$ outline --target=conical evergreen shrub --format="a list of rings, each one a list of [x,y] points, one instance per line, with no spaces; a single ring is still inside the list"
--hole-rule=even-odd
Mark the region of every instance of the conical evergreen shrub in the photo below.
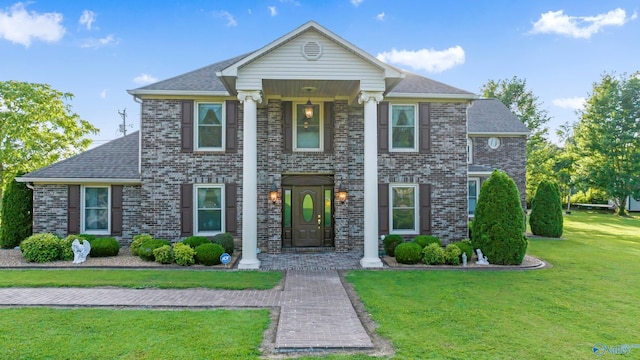
[[[507,174],[496,169],[489,178],[482,184],[474,215],[472,235],[472,242],[474,250],[480,248],[491,264],[510,265],[518,265],[522,263],[527,247],[527,240],[524,234],[524,212],[521,204],[519,192],[515,183]]]
[[[543,180],[538,186],[534,197],[532,201],[532,206],[529,221],[532,233],[535,235],[557,238],[561,237],[563,232],[563,220],[561,198],[559,188],[555,182],[547,180]]]
[[[19,245],[21,241],[32,235],[32,191],[27,187],[25,183],[18,183],[14,178],[7,186],[2,197],[1,221],[0,234],[0,246],[3,248],[13,248]],[[21,173],[16,176],[21,176]]]

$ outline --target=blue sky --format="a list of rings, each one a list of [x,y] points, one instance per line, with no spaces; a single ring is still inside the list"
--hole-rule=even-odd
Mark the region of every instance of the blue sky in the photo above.
[[[21,2],[0,0],[0,81],[11,80],[47,83],[59,90],[73,93],[75,97],[71,104],[75,112],[102,130],[94,138],[97,144],[118,137],[119,111],[126,108],[132,132],[138,128],[139,106],[126,91],[258,49],[312,19],[367,52],[393,65],[475,93],[490,79],[523,78],[552,117],[549,127],[552,133],[561,124],[578,120],[575,111],[604,72],[631,73],[640,70],[640,4],[637,0],[529,1],[431,1],[335,0],[313,1],[298,0],[240,1],[37,1]]]

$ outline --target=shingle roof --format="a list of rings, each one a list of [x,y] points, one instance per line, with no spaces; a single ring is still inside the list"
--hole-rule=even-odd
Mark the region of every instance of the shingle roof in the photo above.
[[[474,95],[473,93],[453,87],[443,83],[408,72],[404,72],[406,75],[397,86],[392,89],[388,96],[393,96],[394,93],[421,94],[445,94],[468,95]]]
[[[70,158],[66,159],[24,175],[21,178],[42,180],[51,179],[124,179],[131,180],[140,178],[138,170],[139,146],[139,132],[137,131],[81,153]]]
[[[529,133],[529,129],[498,99],[481,99],[474,100],[468,110],[468,134],[481,133],[512,133],[520,135],[525,135]]]

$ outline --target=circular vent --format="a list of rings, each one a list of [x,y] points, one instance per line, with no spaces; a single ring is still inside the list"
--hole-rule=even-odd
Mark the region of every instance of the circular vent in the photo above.
[[[302,45],[302,53],[304,57],[308,60],[316,60],[320,58],[322,54],[322,48],[320,44],[316,41],[308,41]]]

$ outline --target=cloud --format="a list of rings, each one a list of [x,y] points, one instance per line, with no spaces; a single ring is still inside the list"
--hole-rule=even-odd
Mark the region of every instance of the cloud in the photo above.
[[[120,40],[115,38],[111,33],[104,38],[98,39],[89,39],[82,44],[81,45],[82,48],[98,48],[108,46],[110,45],[115,46],[119,44]]]
[[[109,89],[103,89],[100,93],[100,98],[102,99],[106,99],[107,95],[107,90]]]
[[[593,35],[597,33],[607,26],[623,26],[626,22],[637,19],[637,13],[627,17],[625,10],[618,8],[605,13],[593,16],[577,17],[564,14],[563,10],[555,11],[551,11],[542,14],[539,20],[533,23],[533,27],[530,33],[535,34],[545,33],[550,34],[558,34],[576,38],[581,38],[588,39]]]
[[[350,0],[351,4],[355,7],[357,7],[362,3],[363,3],[364,0]]]
[[[380,21],[384,21],[385,19],[385,12],[383,12],[379,14],[376,17],[376,19]]]
[[[573,97],[569,98],[560,98],[552,100],[552,103],[556,106],[562,108],[574,110],[578,110],[583,109],[586,101],[586,99],[582,97]]]
[[[214,16],[221,18],[226,19],[228,28],[229,27],[233,27],[237,26],[237,23],[234,17],[229,12],[225,11],[219,11],[214,13]]]
[[[0,37],[12,42],[20,44],[28,48],[33,40],[39,40],[47,42],[57,42],[64,36],[66,29],[61,25],[63,18],[62,14],[53,12],[40,14],[34,11],[27,12],[23,3],[19,2],[10,7],[8,10],[0,10]]]
[[[91,30],[92,25],[95,21],[96,17],[96,15],[93,11],[89,10],[84,10],[80,18],[79,19],[79,23],[86,26],[87,30]]]
[[[393,49],[389,52],[378,53],[377,58],[382,61],[387,63],[391,63],[408,66],[414,69],[420,70],[424,70],[431,73],[437,73],[442,72],[465,62],[465,53],[461,46],[456,46],[445,50],[423,49],[415,51]]]
[[[133,82],[137,84],[143,85],[153,83],[158,81],[158,79],[148,74],[144,73],[143,73],[133,79]]]
[[[268,9],[271,16],[276,16],[278,14],[277,9],[275,6],[268,6]]]

